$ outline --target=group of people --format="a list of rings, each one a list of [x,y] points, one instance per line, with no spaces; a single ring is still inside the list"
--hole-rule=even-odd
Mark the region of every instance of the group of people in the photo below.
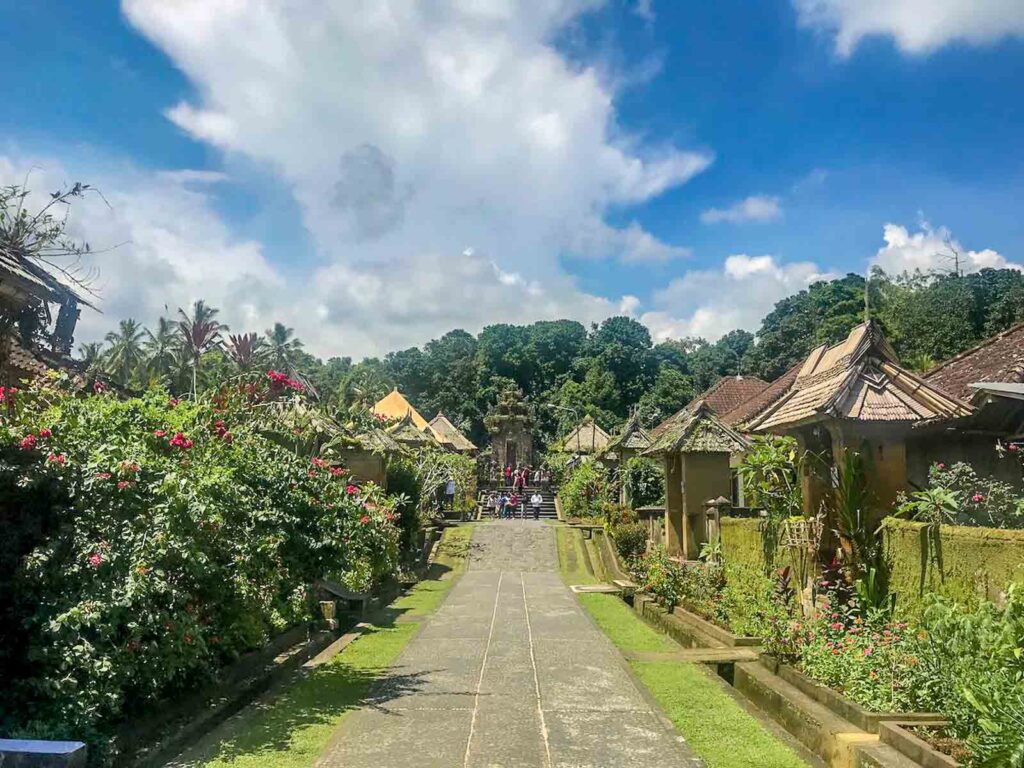
[[[487,502],[488,508],[493,509],[494,516],[500,519],[526,519],[526,497],[514,489],[510,492],[503,491],[491,494]],[[539,489],[535,489],[533,493],[528,500],[534,519],[539,519],[544,498]]]
[[[546,488],[549,484],[551,479],[551,474],[549,470],[540,467],[531,471],[531,467],[520,465],[514,468],[510,463],[504,467],[503,474],[505,486],[520,494],[524,492],[532,477],[533,485]]]

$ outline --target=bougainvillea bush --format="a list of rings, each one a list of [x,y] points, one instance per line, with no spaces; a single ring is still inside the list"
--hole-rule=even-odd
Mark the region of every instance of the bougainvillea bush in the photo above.
[[[0,515],[9,539],[0,553],[0,674],[5,684],[0,704],[0,732],[30,736],[88,738],[101,756],[110,733],[123,717],[199,684],[241,653],[261,646],[272,634],[311,617],[309,584],[326,575],[363,590],[395,569],[397,533],[389,505],[376,488],[352,485],[343,468],[285,447],[269,415],[283,398],[301,397],[296,388],[270,378],[221,393],[212,402],[178,402],[159,390],[126,401],[104,392],[76,394],[59,382],[7,397],[0,423]]]

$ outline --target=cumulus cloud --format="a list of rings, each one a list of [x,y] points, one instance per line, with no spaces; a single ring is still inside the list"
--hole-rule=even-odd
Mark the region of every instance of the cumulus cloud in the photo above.
[[[638,262],[663,261],[688,254],[687,248],[662,241],[635,222],[620,228],[608,224],[605,213],[645,202],[686,182],[713,162],[710,151],[651,144],[625,131],[615,116],[616,89],[626,87],[593,68],[568,60],[550,40],[604,0],[445,0],[425,4],[400,0],[297,0],[284,4],[239,0],[215,3],[204,0],[122,0],[126,20],[165,52],[193,84],[196,96],[167,107],[166,116],[191,137],[222,151],[228,165],[237,156],[272,170],[293,195],[321,262],[296,300],[318,309],[324,351],[360,354],[423,341],[458,324],[472,330],[498,318],[526,320],[550,315],[557,296],[562,315],[587,317],[614,312],[616,304],[580,292],[559,265],[559,255]],[[510,284],[500,275],[523,275],[524,285]]]
[[[725,222],[737,224],[754,222],[761,223],[777,220],[782,217],[782,208],[779,197],[754,195],[746,198],[725,209],[713,208],[703,211],[700,216],[702,222],[706,224],[715,224]]]
[[[756,330],[762,319],[781,298],[806,288],[815,281],[831,279],[836,276],[811,262],[782,263],[772,255],[750,256],[743,253],[727,256],[719,269],[694,270],[673,281],[654,296],[654,308],[642,314],[641,319],[651,330],[654,337],[660,340],[696,335],[713,341],[733,329]]]
[[[920,230],[912,234],[905,226],[889,223],[883,227],[884,246],[879,249],[871,262],[891,274],[920,271],[924,273],[935,271],[951,272],[958,266],[961,272],[973,272],[985,268],[1009,268],[1022,269],[1021,265],[1013,264],[995,250],[987,249],[977,251],[966,249],[946,227],[933,228],[927,223],[922,223]]]
[[[990,44],[1006,37],[1024,35],[1024,4],[1017,0],[792,0],[801,25],[817,29],[834,37],[835,50],[839,56],[848,57],[863,38],[875,35],[891,36],[901,50],[913,54],[926,54],[952,42],[961,42],[976,45]]]

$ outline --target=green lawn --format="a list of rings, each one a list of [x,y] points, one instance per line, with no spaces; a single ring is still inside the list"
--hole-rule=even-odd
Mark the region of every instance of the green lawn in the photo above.
[[[394,661],[421,626],[415,618],[427,615],[438,607],[464,567],[472,530],[468,525],[446,529],[428,579],[422,581],[373,619],[372,626],[331,661],[315,669],[276,695],[253,704],[215,730],[174,764],[212,768],[308,768],[322,752],[332,733],[348,712],[358,708],[372,684]]]
[[[565,582],[570,585],[590,584],[597,583],[601,580],[587,566],[588,561],[593,568],[594,560],[589,558],[590,553],[584,554],[587,543],[578,530],[566,527],[557,527],[556,532],[556,540],[561,574]]]
[[[724,690],[721,683],[698,665],[675,661],[631,661],[630,665],[692,748],[706,763],[709,768],[807,768],[807,764],[785,744],[771,734]],[[599,626],[620,650],[658,652],[681,650],[681,646],[640,619],[630,607],[615,595],[579,593],[577,598]],[[580,532],[569,529],[560,529],[559,546],[560,564],[572,563],[571,555],[581,542],[572,542],[572,537],[582,540]],[[567,583],[586,583],[576,580],[579,574],[562,571]]]

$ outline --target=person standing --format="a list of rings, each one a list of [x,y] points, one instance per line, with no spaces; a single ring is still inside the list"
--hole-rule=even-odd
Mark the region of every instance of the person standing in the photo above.
[[[507,487],[511,486],[512,468],[510,464],[506,464],[504,471],[505,486]]]
[[[446,508],[450,511],[454,511],[454,503],[456,483],[453,477],[449,476],[445,484],[444,495]]]
[[[530,499],[534,520],[539,520],[541,506],[543,502],[543,497],[538,489],[534,491],[534,492]]]
[[[520,503],[520,498],[514,489],[508,500],[509,515],[510,519],[515,519],[517,508]]]
[[[507,514],[508,502],[509,498],[503,491],[499,496],[496,505],[496,512],[499,519],[505,518]]]

